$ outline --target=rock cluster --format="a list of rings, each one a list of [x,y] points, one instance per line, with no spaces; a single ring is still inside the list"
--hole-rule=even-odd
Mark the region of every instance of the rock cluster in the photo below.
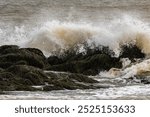
[[[132,59],[137,57],[144,57],[144,54],[139,50],[136,47],[132,48],[136,51],[130,51],[131,48],[123,46],[124,49],[120,56],[121,57],[115,58],[117,57],[112,57],[113,52],[107,47],[100,48],[102,49],[96,48],[92,49],[88,48],[85,54],[81,53],[76,53],[75,51],[71,50],[66,51],[63,55],[57,56],[51,56],[47,58],[44,55],[39,49],[33,48],[19,48],[18,46],[14,45],[5,45],[0,47],[0,92],[3,91],[18,91],[22,90],[29,91],[36,91],[38,90],[43,91],[60,90],[67,89],[71,90],[78,89],[85,89],[102,88],[96,84],[99,82],[87,76],[90,75],[97,75],[100,71],[104,70],[108,70],[113,67],[116,68],[121,68],[123,64],[119,61],[123,57],[128,57]]]

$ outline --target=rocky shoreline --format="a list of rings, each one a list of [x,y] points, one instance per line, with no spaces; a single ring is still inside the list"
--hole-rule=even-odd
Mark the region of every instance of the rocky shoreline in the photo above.
[[[144,58],[145,56],[137,47],[131,46],[133,47],[127,46],[122,47],[122,52],[118,58],[110,56],[114,53],[107,47],[97,48],[91,49],[87,47],[87,54],[77,53],[73,50],[67,51],[62,55],[56,56],[45,57],[41,50],[34,48],[20,48],[15,45],[5,45],[0,47],[0,92],[5,91],[43,91],[60,90],[69,89],[67,90],[82,89],[88,89],[105,88],[96,84],[100,83],[96,80],[87,76],[89,75],[97,75],[100,71],[107,70],[111,68],[122,68],[122,63],[120,62],[120,58],[129,57],[133,62],[134,58]]]

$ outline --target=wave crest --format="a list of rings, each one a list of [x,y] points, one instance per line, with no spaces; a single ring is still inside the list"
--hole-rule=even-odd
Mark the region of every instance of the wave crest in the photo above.
[[[122,45],[128,44],[132,44],[137,46],[138,47],[146,54],[150,54],[150,29],[148,25],[138,20],[134,20],[133,18],[129,17],[115,22],[113,21],[106,25],[107,24],[104,25],[100,24],[96,26],[91,24],[81,23],[67,23],[56,21],[49,22],[45,23],[43,27],[39,29],[37,33],[33,36],[32,40],[26,45],[29,47],[35,47],[40,49],[47,53],[56,52],[60,52],[60,51],[72,48],[76,45],[83,45],[83,43],[87,43],[90,47],[96,46],[96,47],[101,45],[103,46],[107,46],[115,52],[116,56],[119,56],[121,49]]]

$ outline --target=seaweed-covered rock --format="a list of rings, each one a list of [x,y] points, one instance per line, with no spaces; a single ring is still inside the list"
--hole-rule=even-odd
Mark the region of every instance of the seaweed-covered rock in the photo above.
[[[1,71],[0,74],[0,90],[5,91],[11,90],[9,91],[14,90],[15,90],[15,85],[14,87],[13,81],[14,75],[10,72],[5,71]]]
[[[45,91],[52,90],[68,89],[70,90],[79,89],[86,89],[101,88],[94,85],[91,85],[99,82],[95,80],[91,78],[90,78],[87,76],[79,74],[72,73],[68,73],[56,72],[58,73],[52,72],[48,72],[46,73],[49,78],[49,80],[47,81],[49,85],[46,85],[44,88]]]
[[[31,66],[23,65],[15,65],[10,67],[6,70],[16,75],[17,77],[22,78],[22,82],[21,84],[27,85],[26,82],[23,81],[28,80],[31,82],[31,85],[40,85],[44,84],[44,79],[47,79],[47,77],[42,70],[39,69]]]
[[[2,45],[4,46],[0,46],[0,55],[6,54],[9,53],[16,52],[17,49],[18,51],[19,47],[16,45]]]
[[[6,70],[4,70],[0,72],[0,90],[3,91],[14,91],[18,90],[23,91],[21,90],[28,91],[26,90],[30,91],[28,90],[32,91],[37,89],[32,88],[32,82],[27,79],[20,77],[14,74],[13,73]]]
[[[120,48],[122,48],[122,51],[120,55],[120,58],[129,58],[130,60],[134,60],[136,58],[144,58],[145,56],[145,54],[141,51],[143,50],[141,50],[135,45],[130,44],[128,45],[124,45]]]
[[[77,52],[71,50],[59,56],[52,56],[48,58],[46,58],[40,50],[33,48],[19,48],[18,46],[12,45],[8,45],[4,46],[0,46],[0,91],[6,91],[11,90],[9,91],[19,90],[34,91],[39,90],[43,91],[60,90],[67,89],[71,90],[78,89],[88,89],[101,88],[100,86],[94,85],[98,83],[99,82],[85,75],[94,75],[98,74],[101,70],[108,70],[113,67],[121,67],[121,63],[119,62],[119,58],[112,57],[112,53],[113,54],[110,49],[106,47],[100,48],[102,49],[96,48],[94,50],[86,47],[87,51],[86,54],[80,53],[75,53]],[[73,73],[55,72],[45,71],[43,70],[62,71],[71,72]],[[43,88],[36,88],[37,86],[41,86]]]
[[[86,52],[84,53],[77,53],[77,50],[72,50],[74,49],[67,50],[63,55],[56,57],[58,56],[50,56],[48,59],[48,61],[51,66],[48,67],[47,70],[62,71],[74,73],[80,73],[86,75],[97,75],[100,71],[112,69],[110,68],[122,68],[122,64],[120,60],[123,58],[129,58],[133,63],[136,57],[137,58],[144,58],[145,56],[145,54],[135,45],[130,44],[128,45],[124,45],[121,47],[122,49],[121,53],[119,57],[112,57],[114,56],[114,52],[107,47],[102,46],[96,47],[95,46],[92,50],[90,47],[86,46],[85,47]]]
[[[87,75],[94,75],[98,74],[101,70],[108,70],[113,67],[120,68],[122,66],[120,61],[119,60],[119,59],[109,56],[111,55],[101,54],[95,54],[90,56],[84,57],[83,58],[83,59],[78,60],[74,59],[70,61],[68,61],[64,63],[50,66],[48,69],[51,70],[59,71],[63,71],[75,73],[81,73]]]
[[[86,89],[101,88],[94,85],[96,83],[98,83],[98,81],[81,74],[57,72],[49,72],[51,71],[45,72],[47,71],[43,72],[41,69],[30,66],[24,65],[13,65],[8,68],[4,70],[2,69],[1,68],[0,77],[0,84],[1,84],[0,88],[2,91],[11,90],[27,90],[31,91],[42,90],[46,91],[57,90],[70,89],[68,90],[81,89]],[[44,88],[37,89],[34,87],[31,86],[41,86]]]
[[[11,45],[7,46],[9,45],[5,46],[1,46],[0,49],[0,67],[3,68],[7,68],[12,65],[17,64],[24,64],[37,67],[39,68],[43,68],[47,66],[48,64],[46,58],[40,50],[33,48],[20,48],[17,46]]]
[[[60,58],[56,56],[51,56],[47,58],[48,63],[50,63],[50,65],[55,65],[63,63],[64,61]]]

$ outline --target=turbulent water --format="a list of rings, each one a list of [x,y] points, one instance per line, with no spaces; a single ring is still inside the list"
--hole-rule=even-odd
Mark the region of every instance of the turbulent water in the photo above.
[[[93,78],[100,80],[101,84],[109,86],[110,88],[99,89],[93,90],[57,91],[47,92],[9,92],[9,95],[1,95],[0,99],[150,99],[150,85],[143,85],[137,81],[130,83],[127,86],[123,85],[127,83],[125,79],[148,72],[150,72],[150,61],[149,57],[150,53],[150,1],[148,0],[79,0],[20,0],[0,0],[0,45],[11,44],[19,45],[21,47],[33,47],[38,48],[43,51],[46,56],[48,56],[54,53],[61,53],[65,50],[78,45],[79,47],[79,52],[84,52],[83,43],[86,42],[90,47],[94,43],[95,46],[101,46],[99,45],[107,46],[115,52],[115,56],[119,56],[121,49],[120,50],[121,45],[130,43],[134,44],[139,48],[146,54],[146,58],[142,60],[136,64],[130,65],[130,60],[126,59],[124,60],[122,69],[112,69],[108,71],[104,71],[99,73],[99,75]]]

